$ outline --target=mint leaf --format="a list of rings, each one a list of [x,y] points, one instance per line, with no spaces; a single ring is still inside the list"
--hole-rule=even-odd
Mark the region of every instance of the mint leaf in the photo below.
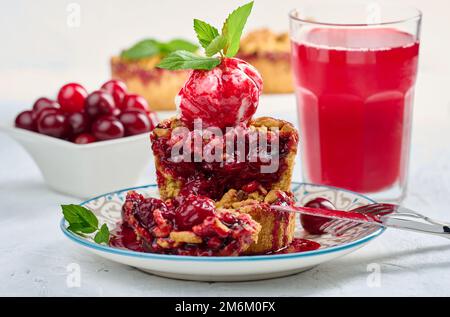
[[[210,70],[220,64],[221,60],[219,58],[209,57],[202,57],[187,51],[177,51],[170,54],[161,61],[156,67],[172,70],[189,69],[195,69]]]
[[[94,213],[90,210],[82,206],[78,205],[70,204],[72,205],[62,205],[63,214],[65,218],[71,225],[76,224],[81,225],[85,227],[89,227],[98,228],[98,220]]]
[[[227,18],[222,28],[222,35],[227,39],[227,43],[224,49],[224,52],[227,57],[231,57],[235,56],[239,49],[240,42],[240,38],[242,34],[243,29],[249,16],[253,6],[253,1],[238,8],[231,13]]]
[[[69,225],[69,226],[67,229],[77,234],[82,233],[88,234],[93,233],[98,230],[96,227],[86,226],[86,225],[74,223],[74,224]]]
[[[205,54],[209,57],[214,55],[219,52],[224,48],[227,43],[227,41],[225,37],[221,35],[218,35],[215,39],[211,41],[211,42],[205,49]]]
[[[207,47],[219,34],[218,30],[216,28],[205,22],[197,19],[194,19],[194,29],[197,35],[197,37],[202,47],[206,49]]]
[[[196,45],[186,40],[182,39],[174,39],[166,43],[160,43],[161,47],[161,51],[163,51],[168,54],[177,50],[183,50],[191,52],[194,52],[198,50],[198,45]]]
[[[198,48],[198,46],[186,40],[182,39],[174,39],[168,42],[161,42],[154,39],[146,39],[137,43],[130,48],[125,50],[121,53],[121,57],[127,59],[132,60],[136,60],[155,55],[160,54],[166,55],[177,50],[185,50],[191,52],[195,52]]]
[[[122,51],[121,56],[123,58],[131,60],[135,60],[150,56],[152,56],[160,53],[160,43],[157,41],[153,39],[146,39],[137,43],[130,48],[126,50]]]
[[[79,216],[83,221],[86,224],[91,227],[97,228],[98,226],[98,220],[94,213],[90,210],[84,207],[77,205],[72,205],[78,207],[78,209],[77,211]]]
[[[82,223],[82,220],[77,213],[76,205],[62,205],[62,210],[64,217],[68,222],[72,224],[77,223]]]
[[[109,237],[110,235],[109,230],[106,224],[103,224],[100,229],[96,234],[94,238],[94,241],[99,244],[104,243],[106,243],[106,245],[109,241]]]
[[[104,223],[99,230],[98,225],[98,220],[94,213],[90,210],[82,206],[78,205],[70,204],[72,205],[62,205],[62,212],[66,221],[70,224],[67,229],[79,235],[84,236],[84,234],[89,234],[97,232],[93,240],[99,243],[107,243],[109,240],[109,228]]]

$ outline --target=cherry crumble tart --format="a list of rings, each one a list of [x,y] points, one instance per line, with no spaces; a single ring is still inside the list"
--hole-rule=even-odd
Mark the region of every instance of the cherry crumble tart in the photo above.
[[[177,138],[171,137],[176,127],[185,127],[184,123],[176,118],[166,120],[160,123],[151,134],[152,148],[155,158],[158,185],[161,197],[165,199],[172,198],[180,194],[197,194],[207,196],[214,199],[220,199],[229,189],[240,189],[244,186],[254,181],[258,181],[265,190],[278,189],[285,191],[290,191],[292,172],[294,165],[298,142],[298,134],[295,128],[288,122],[268,117],[261,117],[250,121],[248,125],[243,124],[239,126],[240,130],[235,127],[226,133],[243,133],[245,141],[244,153],[240,153],[237,145],[232,156],[226,153],[226,134],[222,137],[215,137],[213,141],[207,137],[203,137],[204,144],[219,144],[224,147],[222,160],[218,162],[196,161],[192,159],[190,163],[185,161],[175,162],[172,157],[172,150]],[[249,157],[250,153],[249,138],[253,130],[266,134],[269,141],[271,137],[279,139],[278,153],[279,161],[276,170],[270,173],[261,172],[262,166],[269,164],[259,159],[255,161],[238,161],[238,157]],[[263,149],[257,148],[257,155],[260,159]],[[271,127],[278,128],[275,132],[271,131]],[[185,137],[187,143],[193,138]],[[191,131],[185,133],[195,133]]]
[[[146,198],[137,192],[129,191],[122,209],[122,217],[125,224],[133,230],[144,251],[158,253],[180,255],[205,256],[236,256],[242,254],[253,243],[257,241],[261,226],[247,214],[228,209],[216,208],[214,201],[206,197],[190,195],[178,197],[164,201],[154,198]]]

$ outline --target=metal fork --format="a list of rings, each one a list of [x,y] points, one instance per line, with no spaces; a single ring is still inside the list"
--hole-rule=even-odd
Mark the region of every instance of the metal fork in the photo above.
[[[447,238],[450,238],[450,224],[427,217],[410,209],[397,205],[382,203],[377,203],[359,207],[350,211],[376,216],[380,221],[379,223],[375,222],[366,224],[357,223],[346,220],[332,220],[324,224],[321,228],[324,232],[328,232],[337,235],[341,235],[350,230],[358,226],[365,225],[377,225],[386,227],[390,227],[418,232],[431,234]]]

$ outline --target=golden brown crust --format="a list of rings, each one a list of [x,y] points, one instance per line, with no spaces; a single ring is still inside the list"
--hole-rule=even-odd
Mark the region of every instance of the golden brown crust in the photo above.
[[[281,33],[276,33],[266,28],[256,30],[247,34],[241,41],[238,57],[244,59],[255,67],[262,76],[264,84],[263,89],[263,93],[292,93],[294,89],[291,67],[290,54],[290,40],[287,32]]]
[[[275,251],[284,247],[291,243],[294,237],[295,225],[296,218],[294,213],[284,213],[276,211],[270,209],[269,205],[277,199],[277,190],[272,190],[266,194],[258,192],[248,193],[231,189],[216,203],[216,207],[221,208],[231,208],[248,214],[257,222],[262,226],[257,241],[250,245],[244,254],[263,254]]]
[[[254,66],[260,73],[263,79],[263,93],[268,94],[273,94],[290,93],[294,92],[294,86],[293,77],[291,69],[291,63],[289,57],[286,58],[285,56],[278,58],[275,56],[267,57],[269,56],[251,56],[242,58]]]
[[[189,71],[173,71],[155,68],[160,59],[159,55],[134,61],[128,61],[119,57],[113,57],[111,60],[111,68],[112,78],[119,79],[125,82],[130,92],[138,94],[144,97],[149,104],[150,109],[155,110],[173,110],[176,108],[175,103],[175,97],[178,93],[188,78]]]
[[[261,28],[248,33],[241,41],[240,46],[240,53],[245,54],[250,54],[275,53],[279,52],[284,53],[288,53],[290,49],[289,37],[287,32],[280,33],[276,33],[267,28]]]

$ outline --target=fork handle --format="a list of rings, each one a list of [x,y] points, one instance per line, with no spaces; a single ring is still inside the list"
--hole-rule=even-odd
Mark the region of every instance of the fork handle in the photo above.
[[[390,227],[435,235],[446,238],[450,239],[450,224],[448,223],[437,220],[430,218],[408,209],[400,206],[396,213],[389,214],[381,217],[382,222],[386,227]]]

